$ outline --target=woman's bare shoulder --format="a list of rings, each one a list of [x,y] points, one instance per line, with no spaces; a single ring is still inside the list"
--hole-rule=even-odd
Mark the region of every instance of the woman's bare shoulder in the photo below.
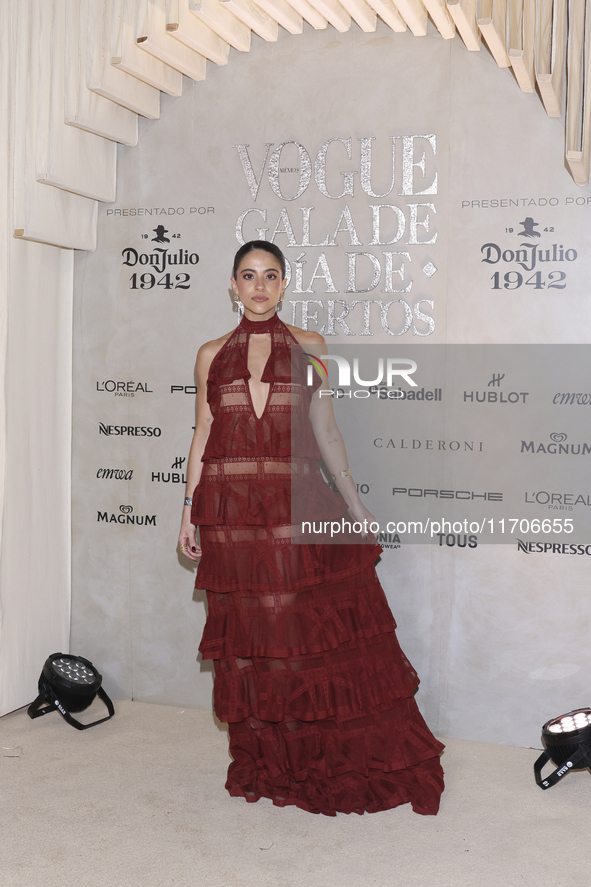
[[[197,353],[197,363],[198,367],[208,367],[216,355],[231,336],[234,331],[231,331],[218,338],[204,343],[199,349]]]
[[[233,330],[216,339],[208,341],[201,345],[198,351],[198,358],[200,356],[213,358],[228,340],[232,336]]]
[[[300,345],[313,346],[325,346],[326,344],[324,338],[319,333],[302,329],[288,324],[285,325]]]

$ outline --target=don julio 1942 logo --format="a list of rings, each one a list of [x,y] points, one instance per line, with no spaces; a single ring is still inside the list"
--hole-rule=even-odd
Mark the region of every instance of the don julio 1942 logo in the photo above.
[[[489,265],[518,266],[515,270],[500,271],[496,270],[491,277],[493,290],[516,290],[527,286],[533,290],[562,290],[566,288],[567,274],[564,263],[573,263],[578,257],[577,250],[558,242],[547,243],[550,239],[555,240],[554,226],[547,226],[539,232],[540,224],[527,215],[519,224],[520,229],[515,234],[521,241],[518,245],[512,244],[510,247],[493,242],[482,244],[480,251],[482,256],[481,261]],[[514,227],[505,228],[505,233],[514,235]],[[543,234],[548,235],[542,240]]]
[[[130,290],[150,290],[160,286],[165,290],[189,290],[191,283],[191,274],[186,270],[174,272],[181,266],[187,268],[199,264],[199,254],[179,245],[177,250],[161,246],[152,246],[149,252],[141,252],[130,245],[122,250],[123,265],[132,268],[142,266],[153,269],[145,272],[134,271],[130,278]],[[152,232],[155,236],[150,239],[157,244],[168,244],[173,239],[180,239],[182,235],[178,233],[172,233],[170,237],[166,236],[171,232],[162,225],[158,225]],[[142,239],[149,239],[149,234],[142,234]]]

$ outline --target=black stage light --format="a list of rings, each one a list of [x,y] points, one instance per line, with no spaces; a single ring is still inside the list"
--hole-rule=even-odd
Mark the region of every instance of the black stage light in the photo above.
[[[102,676],[88,659],[68,654],[54,653],[46,660],[38,683],[39,695],[27,710],[30,718],[36,718],[57,709],[67,722],[80,731],[110,719],[114,714],[113,703],[101,686]],[[81,723],[71,716],[70,712],[81,712],[89,706],[97,695],[105,704],[109,712],[108,716],[86,724]]]
[[[591,708],[584,708],[575,710],[546,722],[542,729],[542,740],[545,750],[534,765],[534,773],[537,784],[544,790],[554,785],[571,770],[591,767]],[[549,760],[557,767],[548,777],[542,779],[541,770]]]

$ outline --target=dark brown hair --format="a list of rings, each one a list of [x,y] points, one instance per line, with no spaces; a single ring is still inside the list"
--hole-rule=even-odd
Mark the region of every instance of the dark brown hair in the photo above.
[[[235,254],[232,272],[232,276],[235,280],[237,272],[243,257],[252,251],[259,250],[263,250],[270,254],[279,262],[282,273],[282,279],[286,278],[286,260],[281,250],[276,245],[266,241],[258,240],[254,240],[244,244]]]

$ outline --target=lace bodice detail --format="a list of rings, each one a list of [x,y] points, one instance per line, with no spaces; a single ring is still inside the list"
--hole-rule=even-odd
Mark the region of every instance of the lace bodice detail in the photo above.
[[[213,419],[209,436],[202,459],[205,463],[210,460],[263,459],[320,458],[320,453],[308,418],[311,396],[321,381],[316,375],[314,385],[307,386],[307,365],[304,351],[279,317],[275,314],[269,321],[254,322],[244,318],[214,358],[210,367],[207,383],[207,396]],[[266,404],[260,418],[255,415],[249,384],[250,374],[247,364],[249,335],[266,332],[271,334],[271,352],[260,380],[270,385]],[[292,427],[297,430],[292,439]]]

